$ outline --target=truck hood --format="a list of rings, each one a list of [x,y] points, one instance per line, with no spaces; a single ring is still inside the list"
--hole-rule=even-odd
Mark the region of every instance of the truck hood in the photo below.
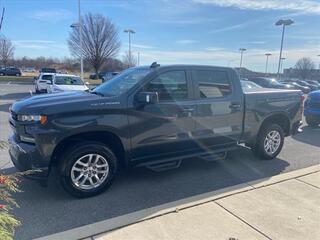
[[[86,92],[61,92],[63,93],[46,94],[35,96],[20,100],[12,105],[11,109],[14,113],[19,114],[42,114],[47,115],[61,113],[66,112],[70,113],[70,112],[74,111],[94,109],[102,106],[106,107],[111,106],[116,106],[120,104],[120,103],[117,97],[104,97],[94,94]]]

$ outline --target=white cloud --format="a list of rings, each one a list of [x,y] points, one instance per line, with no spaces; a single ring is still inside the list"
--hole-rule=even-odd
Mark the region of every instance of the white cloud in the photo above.
[[[232,67],[238,67],[240,58],[240,54],[238,50],[209,47],[201,51],[172,51],[166,50],[162,51],[158,50],[147,50],[140,53],[141,63],[148,65],[153,62],[156,61],[161,64],[204,64],[222,66],[228,66],[230,63]],[[270,49],[257,48],[253,49],[248,49],[244,54],[243,65],[249,69],[256,71],[264,71],[266,58],[264,53],[268,52],[272,54],[269,60],[270,62],[270,71],[276,71],[279,54],[279,49]],[[285,67],[293,66],[300,57],[308,57],[315,58],[315,49],[319,49],[319,45],[304,46],[306,47],[284,49],[282,56],[286,58]]]
[[[198,18],[192,17],[194,18],[184,19],[170,19],[166,18],[164,19],[160,19],[152,20],[153,22],[169,24],[182,25],[187,25],[200,24],[212,22],[216,22],[217,20],[218,19],[210,18]]]
[[[132,47],[140,49],[151,49],[155,47],[149,45],[143,44],[131,44]]]
[[[63,49],[67,50],[67,46],[64,44],[60,44],[50,40],[14,40],[13,43],[15,45],[16,49],[22,48],[25,49],[36,49],[40,50],[49,49]]]
[[[73,16],[73,13],[71,11],[64,9],[57,9],[55,10],[39,10],[35,11],[29,15],[29,17],[34,19],[43,21],[52,22],[56,22],[63,21],[69,19]]]
[[[220,28],[214,29],[209,31],[209,33],[218,33],[223,32],[230,31],[238,29],[242,29],[248,27],[257,23],[261,21],[259,20],[252,20],[250,21],[245,22],[238,24],[236,24]]]
[[[284,10],[302,12],[316,14],[320,14],[320,2],[313,0],[192,0],[196,3],[209,4],[222,7],[233,7],[241,9],[256,10]]]
[[[181,40],[177,40],[176,43],[180,45],[187,45],[192,44],[198,42],[196,40],[188,39],[183,39]]]

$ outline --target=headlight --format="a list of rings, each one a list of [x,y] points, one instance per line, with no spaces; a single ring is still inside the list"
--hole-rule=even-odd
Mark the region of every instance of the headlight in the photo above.
[[[47,121],[47,116],[39,115],[18,115],[18,120],[24,122],[40,122],[41,124],[45,124]]]

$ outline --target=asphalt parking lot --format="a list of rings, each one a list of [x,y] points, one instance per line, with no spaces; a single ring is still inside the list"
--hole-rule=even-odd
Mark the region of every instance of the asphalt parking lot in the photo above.
[[[145,169],[136,169],[126,172],[120,173],[116,180],[110,189],[101,195],[88,199],[75,199],[66,194],[54,181],[50,181],[48,188],[43,188],[36,183],[28,180],[23,180],[21,185],[22,193],[16,194],[16,199],[20,206],[14,213],[23,223],[16,233],[15,239],[30,239],[51,234],[125,214],[188,197],[231,186],[248,181],[255,180],[314,165],[320,164],[320,128],[313,129],[303,125],[304,132],[286,139],[284,148],[278,158],[270,161],[262,161],[255,158],[248,149],[242,148],[230,154],[226,161],[206,162],[199,159],[192,159],[184,161],[179,169],[158,173]],[[29,96],[29,91],[35,88],[31,85],[9,84],[0,84],[0,140],[6,140],[11,132],[7,123],[9,106],[16,100]],[[0,165],[1,171],[14,172],[15,170],[9,159],[7,151],[0,151]]]

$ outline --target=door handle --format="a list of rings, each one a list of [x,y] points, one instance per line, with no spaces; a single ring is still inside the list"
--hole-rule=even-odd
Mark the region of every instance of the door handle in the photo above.
[[[229,107],[231,109],[240,109],[241,106],[240,103],[231,103]]]

